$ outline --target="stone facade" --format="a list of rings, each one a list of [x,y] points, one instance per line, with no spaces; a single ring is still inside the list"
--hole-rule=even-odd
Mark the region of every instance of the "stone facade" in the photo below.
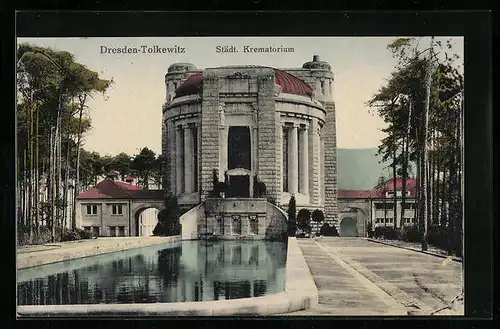
[[[336,164],[336,122],[332,86],[334,77],[329,64],[314,56],[313,61],[305,63],[302,68],[282,69],[254,66],[229,66],[199,70],[191,64],[180,63],[172,65],[165,77],[167,93],[163,113],[162,147],[165,160],[163,166],[166,189],[177,195],[180,207],[186,211],[195,207],[209,198],[213,190],[213,171],[217,173],[220,182],[227,176],[231,186],[237,186],[241,197],[252,196],[255,177],[266,186],[265,198],[285,210],[291,196],[295,196],[297,209],[306,208],[312,211],[318,209],[324,211],[326,223],[338,224]],[[245,138],[248,149],[234,152],[235,145]],[[243,161],[241,165],[232,165],[232,161]],[[235,137],[233,127],[240,127]],[[242,229],[248,230],[249,226],[242,223]]]
[[[263,198],[207,198],[204,203],[181,216],[180,220],[182,227],[182,239],[198,239],[207,236],[218,239],[233,240],[239,239],[250,240],[285,240],[287,225],[286,214],[280,209]]]

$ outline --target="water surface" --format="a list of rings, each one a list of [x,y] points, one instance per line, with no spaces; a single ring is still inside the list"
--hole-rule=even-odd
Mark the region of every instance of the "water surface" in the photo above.
[[[247,242],[227,241],[210,242],[202,241],[183,241],[165,245],[155,246],[90,257],[18,270],[18,280],[17,295],[18,305],[54,305],[77,304],[178,302],[206,301],[255,297],[282,292],[285,286],[286,243],[261,241],[251,241]]]

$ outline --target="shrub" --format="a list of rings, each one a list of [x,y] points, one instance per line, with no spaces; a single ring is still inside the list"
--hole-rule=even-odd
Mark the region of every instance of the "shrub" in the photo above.
[[[369,238],[373,238],[374,234],[373,226],[371,222],[368,222],[366,226],[366,228],[367,234]]]
[[[315,224],[316,235],[319,235],[318,227],[320,223],[324,221],[324,215],[322,211],[318,209],[317,209],[313,211],[311,215],[311,219]]]
[[[448,237],[449,235],[444,226],[434,225],[428,227],[428,231],[427,240],[428,244],[432,245],[439,248],[446,250],[449,248],[449,241]]]
[[[327,223],[324,223],[320,229],[320,235],[325,236],[339,236],[339,234],[335,226],[331,226]]]
[[[308,233],[311,233],[311,222],[310,224],[311,218],[311,213],[308,209],[302,208],[304,209],[300,209],[297,215],[297,227],[301,230]]]
[[[420,233],[417,226],[407,226],[403,228],[402,233],[402,240],[408,242],[420,242]]]
[[[180,212],[176,196],[169,193],[166,197],[164,202],[165,208],[161,210],[158,214],[158,223],[161,223],[161,227],[156,226],[152,233],[155,235],[165,235],[169,236],[174,235],[179,235],[181,232],[181,226],[179,221],[179,217]]]
[[[292,195],[289,202],[288,207],[288,212],[287,210],[288,216],[288,235],[293,237],[296,233],[297,228],[296,219],[296,204],[295,197]]]
[[[400,230],[391,226],[383,227],[385,226],[379,226],[375,228],[374,233],[374,237],[377,238],[382,238],[390,240],[402,239],[401,238],[402,235]]]
[[[92,233],[89,231],[87,231],[83,229],[79,229],[77,228],[76,230],[78,233],[81,239],[91,239],[92,237]]]

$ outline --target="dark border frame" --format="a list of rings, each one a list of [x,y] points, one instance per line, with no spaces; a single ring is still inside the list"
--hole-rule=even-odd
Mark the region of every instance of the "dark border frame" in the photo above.
[[[411,36],[424,35],[465,36],[465,76],[466,100],[464,120],[465,124],[465,263],[465,309],[467,318],[491,318],[493,309],[492,263],[493,249],[493,202],[492,80],[491,31],[492,17],[490,11],[417,12],[407,11],[391,12],[387,11],[373,12],[362,11],[350,12],[195,12],[67,12],[45,11],[33,12],[16,12],[16,35],[20,37],[95,37],[132,36],[136,37],[157,36]],[[15,167],[14,161],[6,161],[7,165],[3,172],[9,173],[2,196],[6,196],[2,213],[1,229],[3,249],[15,251],[14,226]],[[8,115],[8,138],[2,145],[0,152],[4,159],[14,159],[15,121],[15,111],[5,111]],[[3,62],[3,78],[14,90],[14,44],[6,44],[2,52],[10,61]],[[8,316],[15,316],[15,284],[9,290],[13,307],[1,310]],[[9,92],[3,98],[15,103],[14,92]],[[384,322],[383,327],[390,327],[394,321]],[[460,322],[453,321],[453,327],[461,327]],[[15,256],[9,265],[15,268]],[[15,281],[15,270],[10,277]],[[330,320],[343,319],[326,317]]]

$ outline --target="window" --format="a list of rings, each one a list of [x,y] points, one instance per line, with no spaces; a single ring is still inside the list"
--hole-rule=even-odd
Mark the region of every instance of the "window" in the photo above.
[[[385,223],[392,223],[393,221],[393,219],[391,218],[386,218],[385,221]]]
[[[87,215],[97,215],[97,205],[87,205],[86,208],[87,211]]]
[[[120,237],[124,237],[125,235],[125,228],[124,226],[120,226],[119,229],[119,235]]]
[[[94,227],[93,228],[93,235],[96,236],[100,236],[100,227],[96,226]]]
[[[116,227],[114,226],[110,226],[109,228],[110,232],[110,236],[112,237],[116,237]]]
[[[115,215],[122,215],[123,212],[122,205],[112,205],[112,214]]]
[[[91,227],[89,226],[85,226],[84,229],[84,231],[90,233],[91,231]]]
[[[383,210],[383,206],[385,206],[381,203],[376,203],[375,206],[376,210]]]

